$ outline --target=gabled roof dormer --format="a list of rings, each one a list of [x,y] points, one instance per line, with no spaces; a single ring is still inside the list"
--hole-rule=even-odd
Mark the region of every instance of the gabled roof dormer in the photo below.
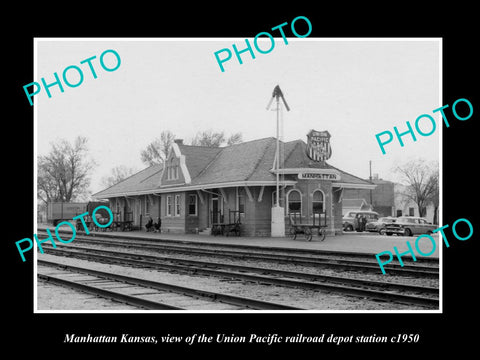
[[[188,170],[186,164],[186,157],[181,152],[179,144],[180,145],[184,144],[182,140],[178,139],[171,145],[169,152],[165,161],[162,175],[161,180],[161,186],[177,185],[182,184],[191,184],[191,178]]]

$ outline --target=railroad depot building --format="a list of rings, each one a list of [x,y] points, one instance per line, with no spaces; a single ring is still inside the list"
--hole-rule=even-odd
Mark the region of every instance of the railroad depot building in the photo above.
[[[155,221],[161,218],[161,233],[198,233],[209,234],[213,223],[220,221],[229,221],[229,216],[239,216],[242,236],[271,236],[272,206],[276,206],[276,138],[270,137],[217,148],[185,145],[182,140],[177,140],[172,144],[164,164],[151,166],[108,188],[93,195],[97,199],[108,199],[112,211],[120,217],[131,217],[134,227],[143,227],[150,217]],[[290,215],[294,214],[305,223],[312,222],[315,213],[323,212],[326,220],[326,232],[331,235],[342,233],[342,195],[344,189],[372,189],[376,186],[367,181],[336,168],[312,156],[306,143],[302,139],[288,142],[280,142],[281,166],[279,172],[280,185],[279,203],[284,208],[286,235],[290,226]]]

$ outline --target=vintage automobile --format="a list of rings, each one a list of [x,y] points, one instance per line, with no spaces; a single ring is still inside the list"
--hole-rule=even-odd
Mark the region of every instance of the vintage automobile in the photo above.
[[[385,234],[389,236],[393,234],[408,236],[412,236],[418,234],[430,234],[439,227],[429,222],[425,218],[409,216],[404,216],[402,217],[398,217],[395,222],[386,225]]]
[[[392,223],[396,221],[396,217],[387,216],[389,217],[382,217],[375,221],[367,223],[366,226],[366,231],[373,232],[377,232],[382,235],[385,235],[386,225]]]
[[[372,221],[376,221],[379,217],[378,213],[374,211],[369,211],[359,210],[357,211],[350,211],[345,214],[342,219],[343,225],[343,231],[349,231],[358,230],[358,218],[363,215],[363,216],[367,218],[367,224]]]

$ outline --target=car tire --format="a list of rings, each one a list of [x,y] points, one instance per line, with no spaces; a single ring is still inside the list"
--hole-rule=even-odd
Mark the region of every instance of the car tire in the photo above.
[[[382,229],[379,229],[378,233],[381,235],[385,235],[386,233],[386,229],[384,228],[380,228]]]
[[[407,236],[413,236],[413,232],[408,228],[406,228],[404,233],[406,237]]]
[[[353,226],[351,225],[347,225],[345,229],[345,231],[353,231]]]

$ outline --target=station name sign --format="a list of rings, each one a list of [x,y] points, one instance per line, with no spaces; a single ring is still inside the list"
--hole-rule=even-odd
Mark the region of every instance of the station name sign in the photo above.
[[[336,181],[340,180],[340,176],[339,174],[325,173],[314,173],[302,172],[298,174],[298,179],[303,180],[325,180]]]

